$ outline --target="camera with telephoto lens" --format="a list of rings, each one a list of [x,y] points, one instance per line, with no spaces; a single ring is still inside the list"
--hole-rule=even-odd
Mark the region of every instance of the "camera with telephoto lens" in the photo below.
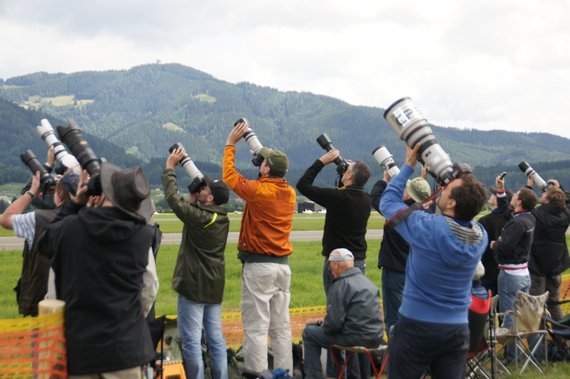
[[[545,191],[548,187],[549,183],[548,183],[530,166],[528,162],[523,161],[518,164],[520,170],[530,178],[532,178],[533,182],[543,191]]]
[[[390,177],[391,178],[398,174],[400,171],[393,158],[393,156],[384,145],[380,145],[373,150],[372,154],[379,165],[383,166],[384,170],[387,171]]]
[[[384,117],[389,125],[410,148],[414,148],[417,144],[421,145],[418,158],[427,168],[431,175],[435,177],[439,184],[443,185],[447,184],[458,176],[462,170],[461,167],[452,163],[448,155],[439,144],[436,140],[432,130],[429,126],[426,118],[409,97],[405,97],[396,101],[385,110]]]
[[[186,153],[183,158],[179,163],[185,171],[190,178],[191,182],[188,186],[189,193],[196,193],[200,192],[201,188],[206,185],[206,182],[204,176],[200,170],[196,166],[190,157]],[[177,142],[169,148],[169,153],[171,153],[176,149],[181,149],[185,147],[179,142]]]
[[[247,143],[249,147],[252,154],[254,155],[252,159],[252,164],[255,166],[260,166],[264,159],[260,152],[263,147],[255,133],[251,128],[247,119],[245,118],[240,118],[234,123],[234,127],[241,123],[245,123],[248,128],[244,134],[243,138]]]
[[[331,140],[327,134],[321,134],[316,140],[321,147],[328,152],[336,148],[332,144]],[[340,176],[346,171],[349,165],[348,161],[343,158],[339,155],[334,162],[337,167],[337,172]]]
[[[101,195],[102,189],[100,179],[101,161],[93,151],[88,143],[85,139],[77,123],[72,119],[68,119],[68,126],[57,126],[57,129],[60,140],[65,144],[76,158],[82,168],[86,170],[90,176],[87,192],[87,196],[96,196]]]
[[[57,184],[55,179],[40,162],[31,149],[27,149],[24,153],[20,154],[20,159],[30,170],[34,174],[39,171],[40,173],[40,183],[41,187],[44,191]]]
[[[75,172],[79,174],[81,170],[81,166],[75,157],[67,151],[65,147],[56,136],[53,128],[47,119],[41,119],[41,125],[36,126],[36,129],[39,136],[45,141],[48,146],[54,146],[54,154],[56,159],[66,168],[72,169]]]

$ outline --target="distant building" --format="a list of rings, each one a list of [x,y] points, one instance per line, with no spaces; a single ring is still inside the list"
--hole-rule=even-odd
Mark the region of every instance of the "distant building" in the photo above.
[[[312,201],[306,200],[308,201],[299,202],[297,208],[297,212],[300,213],[320,213],[324,211],[324,208],[321,206]]]

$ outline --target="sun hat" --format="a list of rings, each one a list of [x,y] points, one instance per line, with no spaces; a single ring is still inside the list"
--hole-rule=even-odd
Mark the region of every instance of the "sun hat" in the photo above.
[[[415,202],[420,203],[427,199],[431,193],[431,189],[428,182],[424,179],[420,177],[417,177],[407,181],[406,186],[406,190],[409,195]]]
[[[352,261],[354,260],[354,256],[353,255],[348,249],[344,248],[337,248],[339,249],[334,249],[330,254],[328,260],[330,262]]]
[[[479,280],[485,273],[485,269],[481,261],[479,261],[474,272],[473,276],[473,280]]]
[[[266,163],[270,168],[271,175],[280,177],[284,177],[288,170],[289,163],[287,155],[281,151],[265,147],[260,150],[259,154],[266,159]]]
[[[127,169],[122,169],[108,162],[101,162],[100,180],[103,192],[112,203],[119,209],[125,213],[135,218],[149,220],[153,213],[152,201],[150,197],[150,186],[148,181],[141,168],[137,166]]]

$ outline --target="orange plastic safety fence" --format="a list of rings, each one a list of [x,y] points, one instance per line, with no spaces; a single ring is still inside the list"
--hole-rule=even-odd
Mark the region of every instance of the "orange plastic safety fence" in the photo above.
[[[326,312],[326,306],[315,306],[313,307],[291,308],[290,313],[292,336],[293,342],[301,342],[302,332],[305,326],[309,322],[314,322],[323,318]],[[223,331],[228,347],[237,348],[241,346],[243,342],[243,326],[240,312],[222,312],[222,319]]]
[[[15,319],[0,320],[0,378],[43,378],[58,379],[67,377],[66,348],[64,334],[64,317],[63,312],[40,315],[41,316]]]

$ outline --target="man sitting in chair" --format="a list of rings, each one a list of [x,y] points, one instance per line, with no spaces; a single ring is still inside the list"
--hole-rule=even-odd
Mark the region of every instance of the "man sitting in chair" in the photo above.
[[[332,251],[329,256],[330,269],[334,279],[327,296],[327,313],[323,321],[315,324],[308,324],[303,331],[302,335],[305,354],[305,371],[307,379],[323,378],[323,372],[320,357],[322,348],[327,348],[334,344],[345,346],[357,345],[372,348],[378,347],[381,341],[383,332],[383,324],[380,311],[378,288],[358,268],[354,267],[354,256],[350,251],[344,248],[339,248]],[[359,365],[368,367],[367,357],[358,357],[366,360],[366,365]]]

